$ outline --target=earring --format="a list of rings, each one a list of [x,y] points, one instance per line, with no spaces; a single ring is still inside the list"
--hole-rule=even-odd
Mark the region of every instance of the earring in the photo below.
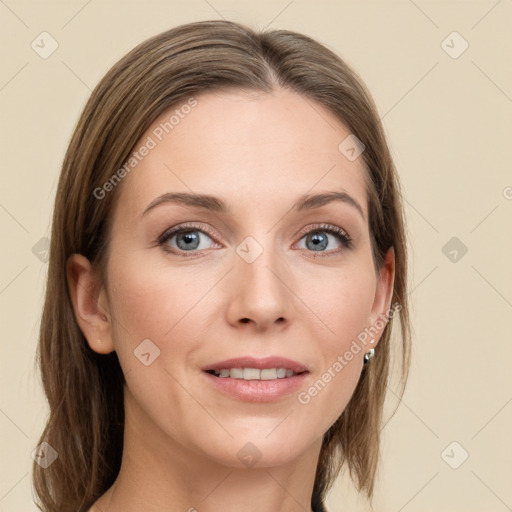
[[[367,352],[365,353],[364,358],[364,364],[366,365],[374,355],[375,354],[375,350],[376,349],[372,348]]]

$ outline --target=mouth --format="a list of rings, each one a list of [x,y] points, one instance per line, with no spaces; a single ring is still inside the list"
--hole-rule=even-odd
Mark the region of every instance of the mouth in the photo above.
[[[305,373],[309,372],[308,368],[304,365],[290,359],[278,356],[271,356],[264,358],[258,358],[250,356],[244,356],[218,362],[203,368],[202,370],[215,376],[221,378],[226,378],[250,380],[271,380],[288,378]]]
[[[310,372],[306,366],[290,359],[279,357],[269,357],[261,359],[250,357],[243,357],[222,361],[203,368],[202,372],[213,387],[222,393],[238,400],[253,402],[271,402],[288,396],[296,391],[304,385],[305,379]]]
[[[288,368],[265,368],[263,369],[247,367],[248,368],[226,368],[218,370],[208,370],[205,372],[220,378],[228,378],[246,380],[266,380],[285,379],[306,373],[308,371],[296,372]]]

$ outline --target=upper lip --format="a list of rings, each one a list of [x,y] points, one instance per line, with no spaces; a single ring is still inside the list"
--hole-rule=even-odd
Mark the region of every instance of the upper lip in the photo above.
[[[207,371],[214,370],[219,371],[223,369],[240,368],[253,368],[260,369],[281,368],[290,369],[296,373],[300,373],[308,371],[307,367],[300,363],[287,358],[276,356],[272,356],[264,358],[257,358],[250,356],[242,356],[244,357],[234,358],[218,362],[204,367],[202,370]]]

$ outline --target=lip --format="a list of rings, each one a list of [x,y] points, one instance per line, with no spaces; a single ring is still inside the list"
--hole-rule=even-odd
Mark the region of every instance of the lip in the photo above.
[[[278,356],[271,356],[264,358],[257,358],[250,356],[242,356],[244,357],[234,358],[218,362],[201,368],[204,372],[214,370],[219,371],[223,369],[238,368],[254,368],[258,369],[281,368],[291,369],[296,373],[307,372],[310,370],[304,365],[290,359]]]
[[[221,393],[236,399],[248,402],[271,402],[276,401],[298,391],[304,384],[305,380],[309,374],[308,368],[302,364],[287,358],[275,356],[260,358],[246,356],[226,360],[206,366],[202,370],[202,374],[215,389]],[[285,378],[268,380],[247,380],[225,377],[221,378],[207,372],[213,370],[229,369],[231,368],[255,368],[259,369],[278,368],[286,368],[300,374]]]
[[[235,379],[228,377],[221,378],[211,374],[204,372],[202,374],[217,391],[236,399],[248,402],[271,402],[276,401],[298,391],[303,385],[309,373],[304,373],[286,378],[271,380],[251,380]]]

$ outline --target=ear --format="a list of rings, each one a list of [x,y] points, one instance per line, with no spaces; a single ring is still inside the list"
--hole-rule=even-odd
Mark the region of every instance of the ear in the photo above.
[[[376,332],[375,337],[375,346],[381,338],[383,330],[387,324],[390,313],[391,303],[393,294],[395,273],[395,256],[394,249],[392,246],[386,254],[379,273],[374,301],[371,312],[368,319],[370,329],[372,333]]]
[[[66,268],[68,285],[76,319],[91,349],[97,353],[106,354],[116,350],[112,340],[109,306],[107,294],[98,274],[84,255],[74,254],[68,258]]]

